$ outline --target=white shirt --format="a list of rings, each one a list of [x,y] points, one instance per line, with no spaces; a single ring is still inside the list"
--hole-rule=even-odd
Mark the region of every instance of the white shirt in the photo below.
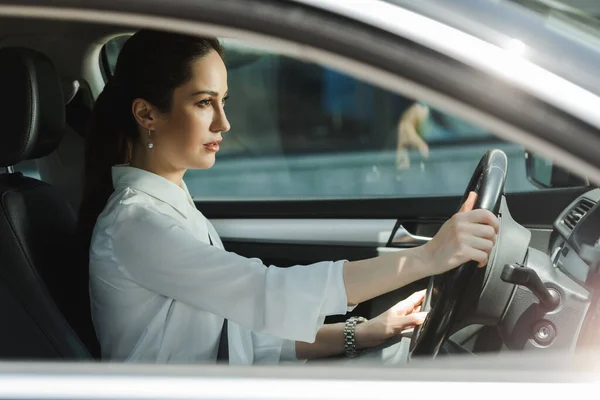
[[[112,167],[114,192],[98,219],[93,233],[90,251],[90,289],[93,321],[101,345],[103,358],[124,361],[167,363],[216,363],[219,339],[225,316],[228,320],[229,364],[275,363],[296,360],[295,341],[313,342],[327,315],[344,314],[349,310],[342,274],[343,260],[289,268],[267,267],[258,259],[250,259],[225,251],[221,241],[212,225],[195,206],[184,183],[180,187],[166,179],[147,171],[124,165]],[[209,235],[214,245],[210,245]]]

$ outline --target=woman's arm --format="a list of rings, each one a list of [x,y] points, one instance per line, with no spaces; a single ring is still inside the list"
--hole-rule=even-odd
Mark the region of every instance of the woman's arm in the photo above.
[[[386,254],[375,258],[345,263],[343,275],[349,305],[354,305],[391,291],[428,276],[440,274],[472,260],[477,261],[481,267],[486,265],[488,256],[494,245],[498,227],[498,220],[491,212],[481,209],[471,211],[459,212],[446,222],[432,240],[423,246],[398,252]],[[472,210],[477,196],[473,191],[463,206],[460,211]]]
[[[423,323],[426,313],[420,312],[420,306],[425,296],[425,290],[415,293],[392,307],[372,320],[357,325],[355,331],[356,349],[363,349],[377,346],[398,335],[404,330]],[[343,354],[345,350],[344,341],[344,323],[337,323],[323,326],[318,332],[314,343],[296,342],[295,347],[297,359],[303,360],[328,357]]]
[[[382,294],[395,290],[408,284],[433,274],[433,267],[423,251],[422,247],[385,254],[371,259],[349,262],[344,265],[344,281],[349,306],[353,306]]]
[[[336,323],[322,326],[318,331],[314,343],[309,343],[297,341],[295,346],[296,352],[296,357],[300,360],[322,358],[342,354],[344,353],[344,339],[343,332],[345,323]],[[356,348],[360,348],[358,343]]]

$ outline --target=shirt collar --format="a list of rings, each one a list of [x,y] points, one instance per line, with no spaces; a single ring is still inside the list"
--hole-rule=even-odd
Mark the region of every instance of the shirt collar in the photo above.
[[[181,187],[161,176],[151,172],[124,164],[112,166],[112,178],[115,191],[129,187],[147,194],[170,205],[186,218],[189,213],[191,206],[195,207],[186,185],[183,181]]]

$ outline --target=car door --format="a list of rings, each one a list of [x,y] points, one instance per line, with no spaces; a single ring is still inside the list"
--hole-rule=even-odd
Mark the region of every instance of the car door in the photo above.
[[[287,39],[360,58],[404,77],[406,93],[414,83],[442,95],[445,108],[429,101],[435,97],[423,89],[401,95],[376,75],[352,73],[328,57],[313,53],[309,58],[291,48],[224,39],[231,97],[226,109],[233,129],[225,135],[215,168],[205,171],[188,171],[185,180],[199,210],[212,221],[229,251],[261,259],[265,264],[283,267],[337,259],[357,260],[424,244],[459,207],[460,198],[479,159],[490,149],[503,149],[509,160],[506,192],[508,205],[515,220],[532,231],[532,247],[546,251],[554,221],[561,211],[587,188],[540,189],[527,179],[524,147],[496,136],[489,127],[467,120],[452,111],[463,104],[532,133],[557,131],[557,120],[577,133],[589,130],[567,114],[489,74],[455,61],[425,46],[377,30],[367,22],[349,21],[295,5],[291,6],[304,17],[301,24],[285,17],[292,28]],[[424,280],[358,306],[352,314],[373,317],[424,285]],[[108,76],[119,48],[117,41],[108,43],[103,52],[105,72]],[[427,111],[415,124],[406,114],[416,107]],[[263,34],[282,28],[277,22],[265,27],[252,26]],[[270,7],[270,11],[283,17],[289,5]],[[406,140],[406,124],[412,127],[412,140]],[[342,321],[348,316],[331,316],[327,322]],[[250,11],[244,24],[256,23]],[[338,32],[322,29],[328,24],[338,27]],[[390,245],[393,230],[398,242]],[[365,37],[375,41],[364,45]],[[485,93],[493,90],[493,98]]]

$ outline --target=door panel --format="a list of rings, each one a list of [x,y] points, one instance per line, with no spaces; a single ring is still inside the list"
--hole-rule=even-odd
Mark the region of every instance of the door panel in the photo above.
[[[223,241],[232,241],[260,243],[331,245],[375,247],[385,245],[391,233],[395,223],[395,219],[381,220],[357,219],[228,219],[216,219],[212,221]]]

